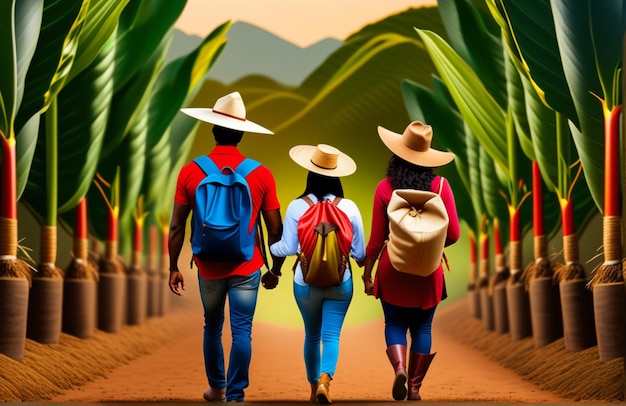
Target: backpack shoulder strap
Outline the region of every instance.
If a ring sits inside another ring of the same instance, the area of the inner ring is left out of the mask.
[[[314,204],[314,203],[309,197],[305,195],[306,196],[302,196],[301,199],[305,201],[309,206],[313,206]]]
[[[246,158],[236,167],[235,171],[243,177],[247,177],[250,173],[261,165],[261,163],[250,158]]]
[[[220,170],[211,158],[210,159],[207,155],[203,155],[194,159],[194,162],[200,167],[203,172],[207,175],[211,173],[218,173],[221,171]]]
[[[342,199],[342,197],[335,197],[334,201],[333,199],[333,203],[336,207]]]
[[[441,175],[440,178],[440,182],[439,187],[438,194],[441,195],[442,188],[443,188],[444,179]]]

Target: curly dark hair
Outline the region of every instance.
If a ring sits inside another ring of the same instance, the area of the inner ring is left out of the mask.
[[[344,197],[344,193],[341,181],[339,177],[332,177],[321,175],[311,171],[308,171],[307,180],[305,190],[298,198],[308,195],[310,193],[315,195],[320,202],[326,194],[332,194],[338,197]]]
[[[412,189],[429,191],[432,183],[436,175],[433,170],[433,168],[415,165],[402,159],[395,155],[392,155],[387,166],[387,177],[389,177],[393,189]]]

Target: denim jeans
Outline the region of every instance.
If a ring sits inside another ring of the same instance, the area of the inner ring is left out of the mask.
[[[398,344],[407,345],[407,329],[410,333],[411,339],[410,351],[415,353],[430,354],[432,343],[432,323],[436,307],[435,306],[426,310],[419,308],[410,308],[397,306],[381,301],[384,314],[385,324],[385,337],[387,346]]]
[[[206,373],[210,387],[217,389],[226,388],[226,401],[244,401],[244,389],[248,387],[249,381],[249,367],[251,359],[251,335],[252,323],[257,301],[261,271],[259,270],[247,276],[235,276],[214,280],[208,280],[198,277],[200,293],[204,310],[204,336],[203,347]],[[225,317],[224,310],[227,296],[229,303],[229,311],[232,336],[232,342],[227,373],[225,373],[223,344],[222,343],[222,334]]]
[[[317,383],[321,373],[328,373],[332,378],[335,372],[339,351],[339,342],[342,325],[353,295],[353,286],[352,277],[338,285],[327,287],[304,286],[293,283],[295,299],[303,318],[305,330],[304,351],[304,358],[307,376],[309,383]]]

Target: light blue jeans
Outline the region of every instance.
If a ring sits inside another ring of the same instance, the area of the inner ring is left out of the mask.
[[[313,383],[318,382],[321,373],[327,373],[333,378],[339,354],[339,343],[340,335],[345,316],[353,296],[353,286],[352,277],[339,285],[328,287],[305,286],[294,283],[293,286],[295,299],[303,318],[305,330],[304,351],[304,358],[308,382]]]
[[[247,276],[235,276],[214,280],[206,280],[199,276],[199,286],[204,312],[204,335],[203,348],[206,373],[210,387],[217,389],[226,388],[226,401],[244,401],[244,389],[248,387],[249,381],[249,367],[251,359],[251,337],[252,323],[257,301],[261,271],[259,270]],[[222,343],[222,334],[225,317],[224,310],[227,296],[229,301],[230,321],[232,336],[232,342],[227,373],[225,373],[223,344]]]

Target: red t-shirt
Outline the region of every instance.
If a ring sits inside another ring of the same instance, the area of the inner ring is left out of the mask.
[[[252,213],[251,226],[256,222],[260,212],[280,209],[280,204],[277,198],[275,180],[272,174],[267,167],[261,165],[249,174],[246,178],[250,188],[253,208]],[[260,249],[259,241],[257,241],[253,258],[249,261],[241,262],[202,261],[195,258],[193,260],[197,267],[201,276],[206,279],[218,279],[235,275],[243,276],[248,275],[261,268],[264,264]],[[199,166],[192,161],[182,167],[178,177],[175,196],[175,203],[190,206],[193,211],[195,190],[200,181],[206,176]],[[217,146],[208,154],[220,169],[226,166],[235,167],[246,158],[235,146]]]
[[[390,261],[388,256],[385,242],[389,233],[389,223],[387,213],[387,209],[393,190],[389,178],[385,178],[377,186],[374,199],[370,237],[366,250],[366,257],[376,259],[380,255],[374,282],[374,295],[384,301],[397,306],[427,309],[436,305],[446,296],[443,269],[441,265],[436,271],[426,277],[413,275],[395,270]],[[460,238],[460,227],[453,193],[448,182],[444,181],[442,189],[440,194],[449,216],[449,221],[446,246],[451,245]],[[431,192],[438,192],[440,176],[436,176],[431,185]]]

